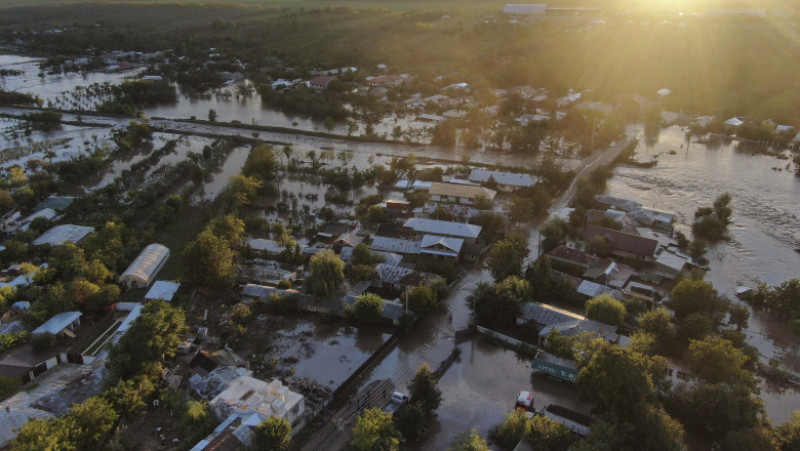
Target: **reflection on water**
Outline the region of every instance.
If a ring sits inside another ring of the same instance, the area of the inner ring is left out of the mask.
[[[741,302],[731,293],[737,285],[754,286],[760,279],[774,286],[799,275],[800,254],[793,250],[800,247],[800,179],[788,171],[779,172],[771,169],[786,163],[771,156],[736,151],[735,141],[710,137],[701,144],[695,139],[687,146],[684,129],[671,127],[661,131],[656,144],[650,147],[639,145],[637,159],[647,161],[658,155],[658,165],[653,168],[618,167],[608,185],[607,194],[639,200],[648,207],[678,213],[679,223],[676,228],[689,235],[694,212],[697,208],[710,205],[716,197],[726,191],[732,193],[733,223],[730,228],[731,239],[709,248],[710,271],[706,277],[720,293],[725,294],[735,302]],[[785,363],[797,363],[784,358],[787,350],[796,340],[783,325],[766,313],[753,312],[747,334],[749,343],[757,348],[765,358],[782,358]],[[788,404],[763,394],[770,416],[777,422],[788,418],[790,410],[785,408]],[[795,408],[800,405],[800,397],[796,392],[785,395],[791,398]]]

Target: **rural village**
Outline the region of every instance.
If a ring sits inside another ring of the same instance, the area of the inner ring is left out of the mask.
[[[69,35],[81,46],[85,25],[30,28],[0,24],[1,233],[0,267],[0,449],[151,449],[170,450],[301,449],[460,449],[452,443],[485,440],[493,450],[598,449],[579,446],[615,437],[610,449],[683,449],[684,433],[690,449],[738,449],[729,444],[770,434],[796,446],[800,441],[800,416],[794,413],[769,426],[760,393],[781,393],[796,412],[799,394],[800,281],[795,276],[767,283],[741,277],[723,288],[708,280],[725,265],[719,250],[739,229],[738,193],[721,186],[698,202],[653,198],[649,188],[641,198],[611,187],[625,167],[646,174],[696,151],[747,154],[797,193],[800,182],[800,124],[750,116],[688,115],[675,105],[671,88],[601,97],[591,89],[529,85],[489,86],[451,74],[425,73],[387,63],[340,67],[304,67],[276,59],[249,60],[224,47],[91,49],[64,57],[35,57]],[[472,30],[505,24],[523,28],[547,19],[586,33],[618,18],[600,9],[507,4],[501,13],[477,15]],[[750,331],[755,318],[767,317],[790,337],[779,346]],[[729,14],[761,17],[762,11],[710,12],[698,21]],[[786,267],[800,256],[800,240],[787,247]],[[706,414],[742,409],[741,417],[701,418]],[[799,240],[797,217],[779,223]],[[645,440],[615,421],[649,432]],[[433,23],[449,24],[455,19],[441,15]],[[666,136],[675,139],[652,153]]]

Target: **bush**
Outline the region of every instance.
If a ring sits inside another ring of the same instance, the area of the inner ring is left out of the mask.
[[[353,305],[353,313],[356,319],[363,322],[374,323],[381,320],[383,311],[383,301],[381,297],[375,294],[367,293],[359,296]]]

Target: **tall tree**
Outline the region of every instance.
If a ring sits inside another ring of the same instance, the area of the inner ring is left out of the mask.
[[[469,431],[458,435],[451,442],[448,451],[491,451],[484,439],[478,434],[477,430],[473,428]]]
[[[291,426],[286,419],[272,416],[259,424],[255,429],[254,446],[258,449],[280,451],[287,451],[291,449]]]
[[[236,276],[235,254],[226,240],[215,235],[209,231],[202,231],[196,239],[187,244],[183,254],[183,281],[194,286],[206,286],[214,288],[225,288],[230,286],[234,283]]]
[[[622,325],[625,319],[626,313],[625,304],[607,294],[603,294],[587,301],[585,305],[588,318],[618,327]]]
[[[154,300],[144,306],[141,316],[134,321],[128,331],[111,350],[106,365],[110,370],[114,380],[126,379],[153,369],[152,365],[157,363],[166,357],[174,356],[177,351],[178,346],[183,340],[182,336],[186,328],[184,312],[181,308],[173,306],[161,300]]]
[[[393,422],[391,413],[382,411],[379,409],[375,408],[365,410],[362,415],[358,417],[356,424],[353,430],[353,439],[350,447],[355,451],[395,451],[399,449],[399,441],[400,435]]]
[[[344,271],[345,264],[332,250],[322,250],[312,257],[309,266],[310,274],[306,280],[306,285],[309,291],[315,296],[319,298],[324,298],[330,296],[341,285],[345,278]]]
[[[418,368],[413,379],[409,382],[408,387],[411,399],[410,403],[420,403],[425,411],[429,415],[440,406],[442,399],[442,392],[437,386],[437,376],[429,367],[427,362]]]
[[[509,276],[521,276],[522,272],[523,261],[529,253],[528,242],[522,234],[511,234],[506,238],[495,243],[489,251],[487,257],[487,266],[496,281],[502,280]]]

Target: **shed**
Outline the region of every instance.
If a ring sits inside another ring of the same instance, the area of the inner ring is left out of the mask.
[[[146,247],[137,257],[119,278],[119,281],[126,284],[128,288],[144,288],[149,286],[155,276],[167,260],[169,256],[169,249],[161,244],[151,244]]]
[[[180,287],[180,283],[165,281],[156,281],[145,296],[146,301],[158,299],[161,299],[165,301],[170,302]]]
[[[68,242],[77,243],[87,235],[95,230],[93,227],[67,224],[62,224],[54,227],[45,232],[33,241],[32,244],[37,245],[47,244],[54,245],[60,245]]]
[[[82,314],[81,312],[73,311],[71,312],[64,312],[57,314],[41,325],[32,332],[33,335],[48,333],[55,335],[62,335],[73,336],[71,332],[81,325],[79,319]]]

